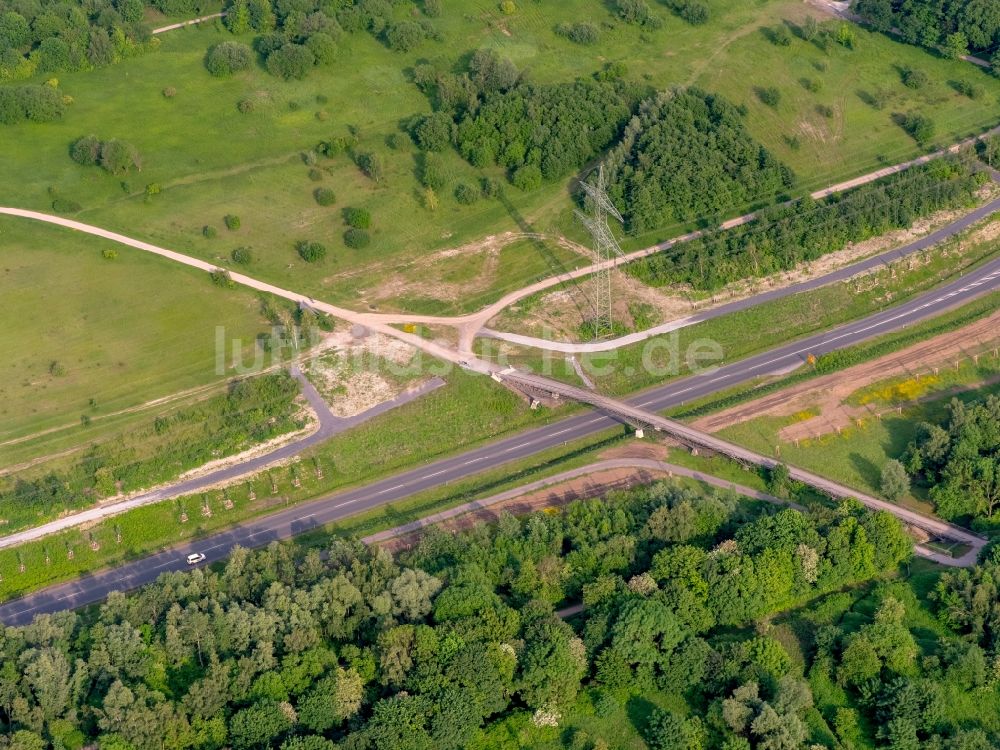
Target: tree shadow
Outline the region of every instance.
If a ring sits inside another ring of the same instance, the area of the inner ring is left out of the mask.
[[[657,706],[647,699],[640,696],[633,696],[628,699],[625,707],[626,713],[632,725],[641,736],[646,736],[650,718]]]
[[[856,452],[852,452],[849,456],[849,459],[863,480],[869,485],[873,487],[877,487],[881,480],[881,470],[869,459]]]
[[[505,195],[501,194],[498,199],[508,214],[545,262],[549,270],[550,275],[562,277],[571,270],[554,254],[552,250],[543,240],[538,237],[535,229]],[[581,319],[586,320],[588,316],[594,314],[593,303],[582,290],[581,285],[574,280],[565,280],[559,285],[564,289],[571,292],[571,299],[581,315]]]

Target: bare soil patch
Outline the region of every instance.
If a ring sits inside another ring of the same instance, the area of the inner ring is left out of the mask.
[[[393,398],[424,379],[417,368],[411,366],[416,350],[406,343],[382,334],[371,334],[358,339],[349,332],[332,334],[325,340],[321,351],[307,360],[302,367],[303,372],[317,389],[335,415],[341,417],[351,417]]]
[[[692,426],[708,432],[717,432],[727,427],[764,416],[783,417],[798,415],[803,417],[780,430],[779,437],[786,442],[814,438],[849,427],[859,420],[874,417],[880,408],[868,405],[859,406],[846,403],[849,397],[863,387],[905,374],[915,377],[932,374],[936,368],[947,367],[1000,344],[1000,310],[986,318],[966,327],[914,345],[893,354],[769,394],[763,397],[693,421]]]

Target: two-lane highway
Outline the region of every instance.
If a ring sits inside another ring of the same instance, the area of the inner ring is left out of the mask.
[[[191,550],[205,553],[209,562],[224,559],[235,545],[257,547],[276,539],[286,538],[329,522],[411,496],[532,455],[572,440],[616,425],[615,418],[589,411],[414,469],[364,487],[335,494],[270,515],[198,541],[139,560],[111,570],[55,586],[0,606],[0,620],[9,624],[23,624],[36,614],[79,606],[103,599],[110,591],[129,589],[151,581],[164,571],[186,569],[184,558]],[[817,355],[844,348],[940,314],[983,293],[1000,288],[1000,259],[996,259],[940,288],[866,318],[697,375],[680,379],[633,397],[628,402],[654,412],[697,398],[706,396],[763,375],[791,370],[803,363],[809,354]]]

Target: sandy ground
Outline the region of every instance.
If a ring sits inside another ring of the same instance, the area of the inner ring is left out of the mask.
[[[323,284],[340,283],[353,278],[371,279],[374,274],[381,280],[376,287],[358,290],[359,298],[373,309],[382,304],[392,305],[398,299],[424,297],[447,302],[454,302],[486,292],[495,284],[505,269],[500,267],[500,252],[509,245],[524,240],[537,240],[569,249],[588,262],[596,260],[592,250],[564,238],[535,233],[505,232],[453,248],[418,257],[404,263],[378,263],[359,269],[336,274],[323,280]],[[455,262],[482,263],[476,273],[467,278],[449,280],[449,273],[455,271]]]
[[[622,490],[652,482],[666,475],[645,469],[615,469],[600,471],[495,504],[486,509],[470,512],[435,525],[436,528],[454,532],[465,530],[477,524],[495,522],[503,512],[524,516],[538,510],[561,507],[575,500],[599,496],[615,490]],[[623,458],[636,458],[658,460],[666,460],[669,451],[665,444],[636,441],[616,446],[600,454],[596,460]],[[427,530],[422,529],[383,542],[379,545],[394,552],[413,546]]]
[[[406,343],[381,334],[373,334],[358,338],[350,331],[333,334],[325,339],[323,349],[315,356],[309,357],[302,367],[303,371],[321,394],[333,413],[339,417],[352,417],[397,396],[408,388],[418,386],[422,378],[420,373],[409,367],[416,351]]]
[[[708,432],[716,432],[730,426],[764,416],[783,417],[809,413],[814,414],[785,427],[779,433],[779,437],[787,442],[816,437],[849,427],[859,419],[875,416],[875,406],[856,406],[845,403],[849,396],[865,386],[902,375],[917,376],[933,374],[935,369],[948,367],[981,352],[991,350],[1000,344],[1000,310],[990,316],[960,330],[951,332],[914,345],[893,354],[769,394],[763,397],[696,420],[691,425]]]
[[[613,295],[618,302],[615,311],[616,319],[628,325],[635,324],[630,305],[641,304],[656,324],[678,318],[723,304],[818,277],[892,248],[902,246],[956,220],[965,211],[941,211],[914,223],[910,228],[893,231],[859,243],[850,244],[813,262],[800,264],[793,269],[766,277],[735,282],[710,295],[697,292],[687,285],[677,284],[662,288],[649,287],[622,271],[614,271],[612,277]],[[487,323],[491,328],[531,335],[570,340],[577,340],[581,323],[589,313],[588,299],[591,294],[587,280],[580,280],[573,289],[561,289],[545,293],[538,298],[512,306]],[[988,241],[1000,234],[1000,220],[985,225],[973,233],[977,242]],[[985,186],[981,196],[984,201],[1000,190],[996,185]],[[921,263],[919,254],[909,262]]]

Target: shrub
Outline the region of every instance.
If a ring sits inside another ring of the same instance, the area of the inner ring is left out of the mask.
[[[376,182],[380,182],[384,175],[384,166],[381,158],[377,153],[371,152],[366,152],[358,155],[357,160],[358,167],[370,178]]]
[[[439,17],[442,12],[442,0],[424,0],[422,8],[425,15],[429,17]]]
[[[425,38],[425,30],[419,23],[412,21],[404,21],[391,24],[386,30],[384,36],[387,46],[391,49],[402,52],[407,52],[417,47]]]
[[[361,208],[346,208],[344,214],[345,222],[351,227],[358,229],[369,229],[371,226],[371,214],[367,209]]]
[[[516,170],[512,177],[512,184],[519,189],[526,192],[536,190],[540,188],[542,183],[542,176],[541,169],[536,165],[532,164],[528,164]]]
[[[761,102],[768,106],[775,108],[779,105],[781,97],[780,91],[775,87],[765,87],[757,89],[757,95]]]
[[[337,46],[335,40],[328,33],[318,32],[311,35],[306,41],[305,45],[313,55],[314,59],[314,64],[318,66],[329,66],[334,62],[337,56]]]
[[[924,88],[929,83],[929,76],[923,70],[907,67],[902,70],[901,77],[903,84],[909,88],[916,90]]]
[[[835,113],[833,108],[827,105],[820,104],[816,106],[817,113],[826,118],[832,118]]]
[[[167,86],[162,91],[162,96],[165,98],[170,99],[175,97],[177,93],[177,89],[171,86]]]
[[[101,146],[100,140],[96,136],[90,135],[79,138],[71,146],[70,151],[70,155],[73,160],[79,164],[86,166],[93,166],[97,164],[100,158]]]
[[[917,113],[910,113],[902,116],[901,120],[901,124],[904,130],[912,136],[918,143],[923,144],[933,138],[935,131],[935,127],[933,121],[927,116]]]
[[[74,213],[81,210],[82,206],[78,203],[74,201],[62,198],[57,198],[53,201],[52,206],[53,210],[57,213]]]
[[[976,100],[981,98],[985,92],[983,87],[966,80],[952,81],[952,87],[959,93],[971,99]]]
[[[480,191],[474,186],[466,182],[461,182],[456,187],[454,193],[456,199],[460,204],[469,205],[474,204],[480,197]]]
[[[234,249],[231,254],[231,257],[234,262],[243,265],[249,265],[252,261],[252,250],[248,247],[242,246]]]
[[[64,98],[56,88],[46,85],[27,85],[16,87],[0,87],[0,123],[12,124],[26,120],[37,122],[49,122],[62,116],[65,106]]]
[[[419,164],[419,177],[421,184],[428,188],[435,190],[440,190],[444,185],[446,181],[443,165],[438,155],[433,153],[424,153]]]
[[[99,162],[102,168],[113,174],[127,174],[132,167],[141,168],[141,161],[137,150],[132,144],[116,139],[101,143]]]
[[[512,0],[502,0],[499,5],[499,8],[502,13],[506,15],[512,15],[517,12],[517,8],[516,3]]]
[[[312,263],[317,262],[325,258],[327,251],[326,247],[318,242],[301,241],[297,245],[297,251],[301,258],[307,262]]]
[[[422,150],[440,152],[447,148],[452,139],[454,126],[451,116],[443,112],[436,112],[423,117],[414,129],[413,134],[417,144]]]
[[[637,25],[641,25],[653,28],[660,26],[662,22],[658,17],[653,14],[648,4],[643,0],[616,0],[615,7],[618,17],[627,23]]]
[[[313,194],[316,202],[322,206],[332,206],[336,201],[336,197],[334,192],[331,188],[321,187],[315,189]]]
[[[681,18],[690,24],[695,25],[700,25],[706,23],[709,19],[710,14],[708,6],[704,3],[697,0],[690,0],[682,3],[678,13]]]
[[[109,260],[113,260],[117,259],[119,254],[117,250],[112,248],[105,248],[102,252],[102,258]]]
[[[226,215],[224,218],[224,222],[228,230],[234,231],[239,229],[241,225],[241,221],[239,216],[235,215]]]
[[[308,48],[302,45],[291,43],[287,43],[272,52],[267,56],[265,66],[271,74],[286,80],[295,79],[302,79],[315,64],[315,57],[313,52]]]
[[[880,493],[889,501],[896,502],[910,491],[910,479],[902,463],[897,460],[890,460],[881,468]]]
[[[786,47],[791,45],[791,36],[787,28],[783,25],[779,25],[772,29],[766,29],[767,35],[770,41],[777,46],[781,46]]]
[[[481,192],[484,198],[499,198],[503,196],[504,192],[503,184],[496,178],[483,177],[481,180]]]
[[[395,151],[401,150],[406,146],[407,140],[401,133],[390,133],[385,140],[387,146],[391,149]]]
[[[575,23],[562,23],[557,25],[555,29],[555,33],[568,39],[576,44],[587,45],[592,45],[597,43],[600,38],[600,32],[598,27],[594,24],[590,22],[577,22]]]
[[[323,177],[323,173],[319,169],[315,168],[311,168],[308,173],[308,176],[311,181],[317,182],[322,181]]]
[[[225,288],[232,289],[236,287],[236,283],[232,279],[228,271],[221,268],[217,268],[210,272],[210,277],[213,284]]]
[[[211,47],[206,54],[205,65],[210,74],[217,77],[225,77],[250,68],[253,60],[253,54],[249,46],[240,42],[226,41]]]
[[[355,228],[349,228],[344,235],[344,242],[346,246],[355,249],[361,249],[367,247],[370,243],[370,236],[369,232],[363,229]]]
[[[208,239],[212,239],[216,237],[218,233],[216,228],[214,226],[206,225],[202,229],[202,233],[204,237]]]

